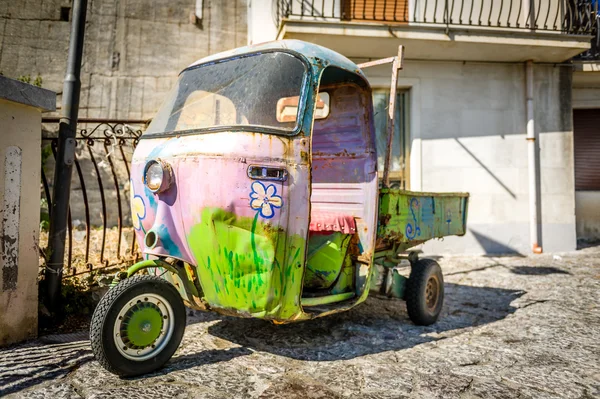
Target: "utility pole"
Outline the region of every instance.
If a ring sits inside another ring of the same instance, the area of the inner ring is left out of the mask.
[[[61,116],[59,124],[59,135],[54,179],[49,239],[50,256],[45,273],[47,285],[47,295],[49,310],[55,312],[59,309],[63,269],[64,265],[65,239],[70,197],[72,171],[75,155],[75,140],[79,106],[80,92],[81,83],[80,79],[85,29],[87,5],[87,0],[73,0],[72,22],[66,74],[63,87]]]

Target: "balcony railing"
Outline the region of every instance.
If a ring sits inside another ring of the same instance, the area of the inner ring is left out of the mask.
[[[591,27],[591,36],[592,34],[591,48],[587,51],[581,54],[574,58],[575,60],[580,61],[600,61],[600,16],[598,8],[599,0],[594,0],[594,7],[590,13],[583,16],[583,20],[581,21],[584,25],[588,23]]]
[[[592,42],[591,48],[587,51],[574,58],[579,61],[600,61],[600,29],[598,29],[599,24],[597,18],[596,29]]]
[[[276,4],[276,17],[278,25],[285,19],[324,21],[365,21],[389,24],[427,24],[451,26],[465,26],[495,28],[504,28],[543,31],[553,31],[571,34],[590,35],[597,32],[599,0],[274,0]]]

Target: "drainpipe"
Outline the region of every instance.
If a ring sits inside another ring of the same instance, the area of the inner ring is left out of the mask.
[[[537,182],[538,168],[538,163],[536,159],[537,146],[535,133],[534,116],[534,73],[533,61],[529,60],[526,64],[526,80],[527,114],[527,133],[526,137],[528,148],[528,163],[529,185],[530,231],[530,240],[533,253],[539,254],[542,253],[542,248],[540,245],[539,222],[538,218],[539,212],[539,205],[538,201],[539,195]]]
[[[532,31],[536,29],[536,14],[534,0],[522,0],[523,16],[523,27],[532,30]]]
[[[64,263],[65,239],[69,207],[72,171],[75,155],[75,141],[79,104],[81,82],[80,78],[86,18],[87,0],[74,0],[73,4],[72,21],[66,73],[63,88],[62,108],[61,113],[53,190],[49,240],[50,255],[45,273],[47,288],[48,307],[50,311],[56,312],[60,304],[60,298]]]

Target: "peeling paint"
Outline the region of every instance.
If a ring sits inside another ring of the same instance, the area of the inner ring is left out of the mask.
[[[2,291],[8,291],[16,290],[18,277],[19,239],[20,202],[21,194],[21,177],[22,151],[19,147],[13,146],[6,147],[4,174],[4,190],[2,210],[2,227],[0,237],[0,258],[2,261]]]

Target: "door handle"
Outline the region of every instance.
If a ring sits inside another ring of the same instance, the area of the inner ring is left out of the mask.
[[[283,168],[259,165],[249,165],[247,173],[249,178],[257,180],[266,180],[283,181],[287,180],[288,174],[287,169]]]

